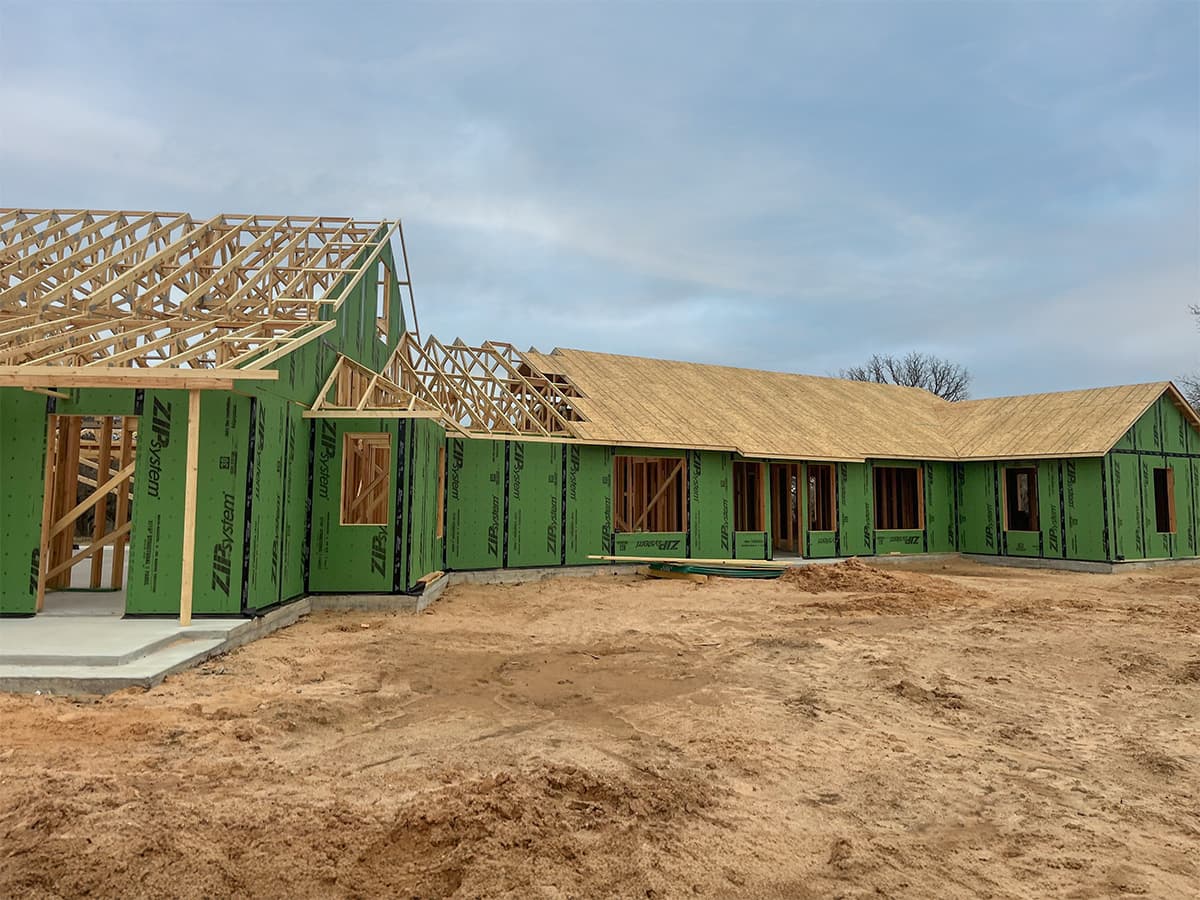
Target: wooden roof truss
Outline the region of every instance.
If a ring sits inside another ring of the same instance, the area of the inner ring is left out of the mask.
[[[571,403],[571,396],[578,396],[568,383],[542,372],[510,344],[488,341],[475,348],[459,339],[447,345],[430,335],[422,344],[412,333],[404,333],[384,371],[389,378],[406,391],[444,411],[446,424],[472,436],[517,436],[570,439],[579,437],[573,423],[584,420]]]
[[[367,271],[400,224],[333,217],[293,217],[222,214],[200,222],[183,213],[121,211],[0,209],[0,371],[7,367],[235,369],[261,369],[332,327],[331,314]],[[402,285],[409,285],[407,265],[396,276]]]
[[[344,356],[339,356],[337,363],[324,384],[318,397],[312,408],[303,414],[308,418],[422,418],[445,419],[444,411],[400,387],[383,374],[374,371]]]

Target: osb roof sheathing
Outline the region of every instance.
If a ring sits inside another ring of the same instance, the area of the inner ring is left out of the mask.
[[[940,460],[958,458],[939,427],[939,413],[948,403],[923,390],[802,375],[562,349],[546,354],[531,352],[525,355],[544,372],[565,374],[584,395],[571,401],[587,421],[573,424],[581,440],[625,445],[706,448],[738,451],[743,456],[824,460],[860,460],[868,457]]]
[[[735,451],[747,457],[815,460],[918,459],[928,460],[1005,459],[1104,455],[1165,391],[1200,429],[1200,422],[1170,382],[950,403],[919,389],[801,375],[563,349],[547,354],[531,352],[525,355],[544,372],[564,374],[583,395],[571,401],[587,421],[573,424],[580,440],[626,446],[709,448]]]
[[[1195,424],[1195,417],[1169,381],[1143,384],[977,400],[948,404],[942,415],[946,434],[963,458],[977,459],[1093,456],[1105,454],[1159,397],[1168,391]]]

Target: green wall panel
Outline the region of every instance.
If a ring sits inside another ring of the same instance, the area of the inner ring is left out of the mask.
[[[188,402],[187,392],[175,390],[147,390],[144,395],[138,435],[126,600],[126,611],[135,614],[159,614],[178,613],[181,587],[181,564]]]
[[[1196,433],[1190,422],[1167,396],[1163,396],[1158,403],[1164,452],[1183,454],[1190,452],[1197,452],[1193,447],[1194,442],[1192,438]]]
[[[767,548],[768,544],[768,537],[767,532],[735,532],[735,555],[736,559],[764,560],[768,558]]]
[[[192,607],[194,613],[238,613],[241,609],[245,517],[247,452],[251,423],[249,398],[223,392],[203,392],[201,396],[195,560]],[[181,507],[176,514],[182,516]]]
[[[1174,535],[1168,533],[1158,533],[1155,512],[1154,469],[1165,467],[1166,461],[1161,455],[1138,454],[1139,493],[1141,498],[1145,554],[1146,558],[1170,558],[1173,554]]]
[[[1162,451],[1163,445],[1159,417],[1159,405],[1156,403],[1139,418],[1132,429],[1135,449],[1139,451]]]
[[[561,525],[563,445],[550,443],[513,441],[509,446],[508,469],[508,530],[507,565],[511,567],[557,565],[561,563]]]
[[[872,464],[868,463],[838,463],[836,472],[837,486],[837,511],[840,552],[842,556],[871,555],[875,553],[875,534],[873,514],[873,503]]]
[[[47,397],[17,388],[0,388],[0,614],[32,614],[36,608],[38,552],[40,542],[46,445]]]
[[[837,555],[837,531],[805,531],[805,548],[804,557],[809,558],[830,558]]]
[[[452,438],[448,440],[446,545],[447,567],[458,570],[500,568],[502,564],[504,451],[506,446],[501,441]]]
[[[1168,457],[1166,463],[1174,472],[1177,531],[1172,540],[1172,556],[1183,557],[1200,555],[1197,550],[1197,535],[1192,477],[1192,460],[1176,457]]]
[[[613,455],[612,448],[577,445],[567,446],[566,564],[596,564],[596,560],[588,559],[589,555],[607,555],[611,548],[613,502],[612,493]]]
[[[74,388],[69,390],[70,399],[56,399],[55,412],[62,415],[75,415],[128,416],[134,414],[135,394],[134,389],[116,389]]]
[[[1041,556],[1048,558],[1062,558],[1064,554],[1063,534],[1063,511],[1062,488],[1060,474],[1061,464],[1059,460],[1042,460],[1035,463],[1038,473],[1038,510],[1041,545]]]
[[[396,479],[398,446],[398,423],[379,419],[350,420],[317,419],[315,436],[309,583],[310,590],[318,592],[357,592],[388,593],[392,591],[394,578]],[[389,498],[388,522],[384,525],[341,525],[340,520],[342,455],[345,433],[387,432],[391,437],[392,465],[388,488]]]
[[[996,465],[991,462],[968,462],[957,465],[959,536],[959,547],[962,552],[995,555],[1001,552],[998,540],[999,531],[998,510],[996,500]]]
[[[287,401],[267,394],[257,396],[254,427],[255,431],[249,530],[249,566],[247,572],[246,604],[249,609],[267,608],[279,602],[281,595],[282,524],[284,503],[284,470],[286,455]]]
[[[878,555],[923,553],[925,536],[923,530],[877,530],[875,534],[875,551]]]
[[[1140,487],[1139,457],[1135,454],[1113,453],[1108,457],[1109,471],[1109,486],[1114,518],[1114,545],[1115,559],[1145,559],[1144,528]]]
[[[1065,539],[1066,556],[1071,559],[1099,561],[1106,560],[1103,484],[1100,459],[1068,459],[1063,461],[1063,488],[1066,520]]]
[[[305,565],[309,495],[309,454],[310,432],[309,420],[303,419],[302,408],[294,403],[287,406],[287,437],[285,451],[285,479],[282,532],[280,583],[280,599],[285,601],[304,594]]]
[[[729,559],[733,555],[731,454],[714,451],[691,451],[688,455],[688,520],[690,535],[690,557],[706,559]]]
[[[957,547],[957,523],[955,515],[954,464],[942,462],[929,462],[924,464],[925,532],[925,544],[928,552],[953,552]]]
[[[1010,530],[1005,534],[1006,555],[1012,556],[1033,557],[1042,556],[1042,535],[1040,531],[1031,532]]]
[[[618,533],[613,536],[614,555],[621,556],[653,557],[660,558],[684,558],[686,554],[686,535],[682,533]]]
[[[438,481],[439,452],[445,445],[445,431],[430,420],[411,420],[408,424],[409,443],[408,488],[408,509],[407,526],[409,530],[407,578],[404,589],[414,586],[419,578],[443,568],[442,539],[437,536],[437,523],[439,515],[437,489]]]

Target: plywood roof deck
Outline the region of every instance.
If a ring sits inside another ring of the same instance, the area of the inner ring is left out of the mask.
[[[900,459],[947,460],[1103,456],[1165,391],[1200,431],[1200,420],[1170,381],[950,403],[919,389],[765,371],[563,349],[549,353],[530,352],[527,356],[542,372],[567,377],[581,395],[573,401],[585,420],[574,426],[579,440],[617,445],[707,448],[735,451],[747,457],[824,460]]]

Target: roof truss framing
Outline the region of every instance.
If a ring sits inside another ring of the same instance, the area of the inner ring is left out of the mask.
[[[233,369],[261,369],[332,327],[332,314],[370,268],[400,223],[331,217],[292,217],[222,214],[200,222],[183,213],[126,211],[0,209],[0,370],[13,367]],[[402,253],[397,278],[403,287],[411,284]]]

